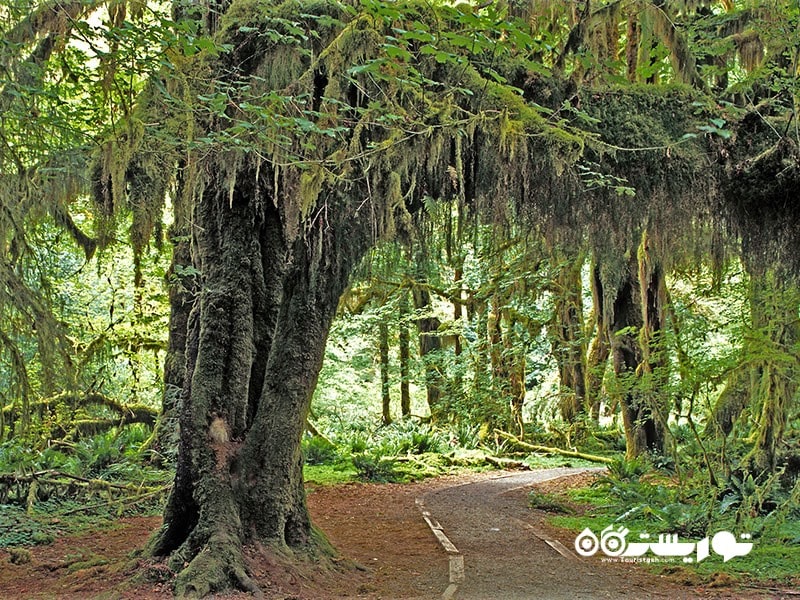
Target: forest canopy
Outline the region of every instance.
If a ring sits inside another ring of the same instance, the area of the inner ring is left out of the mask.
[[[176,470],[163,525],[147,550],[178,572],[177,593],[201,595],[231,585],[255,589],[240,549],[255,542],[303,553],[326,552],[306,510],[301,442],[319,403],[322,415],[348,400],[325,391],[336,387],[329,334],[368,314],[366,336],[377,326],[382,423],[391,423],[389,350],[397,343],[402,417],[411,418],[411,381],[432,427],[475,427],[474,437],[518,440],[536,430],[558,446],[588,443],[606,424],[623,435],[626,458],[659,457],[675,467],[685,485],[694,476],[722,489],[735,476],[791,487],[798,471],[798,319],[800,136],[797,121],[800,12],[790,1],[669,1],[457,3],[315,0],[147,3],[137,0],[15,2],[1,9],[0,94],[0,439],[4,447],[42,448],[56,439],[66,457],[80,440],[135,424],[147,430],[140,457]]]

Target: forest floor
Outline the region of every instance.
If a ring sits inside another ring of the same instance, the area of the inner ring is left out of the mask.
[[[595,475],[581,469],[550,469],[530,472],[495,472],[446,477],[408,484],[349,484],[319,486],[309,482],[309,505],[313,519],[339,551],[339,557],[324,569],[312,563],[299,565],[253,551],[249,557],[251,569],[267,598],[292,600],[345,598],[388,599],[518,599],[579,600],[593,598],[799,598],[798,588],[742,587],[728,577],[713,578],[704,585],[680,566],[657,575],[641,566],[558,553],[573,548],[575,534],[550,527],[544,512],[528,508],[527,500],[530,489],[547,492],[585,484]],[[158,599],[171,597],[169,582],[162,566],[133,556],[160,523],[160,517],[121,518],[111,527],[58,538],[51,544],[33,547],[15,556],[0,550],[0,599],[52,598],[63,599]],[[465,576],[457,585],[450,585],[449,557],[422,517],[422,509],[428,511],[463,557]],[[224,598],[246,598],[245,594],[226,594]]]

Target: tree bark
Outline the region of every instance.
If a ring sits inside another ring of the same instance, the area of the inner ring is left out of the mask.
[[[193,265],[201,274],[200,289],[187,326],[185,375],[181,394],[180,439],[175,481],[164,515],[164,524],[148,546],[152,555],[169,557],[168,565],[178,573],[175,590],[179,596],[203,596],[228,586],[258,592],[247,571],[242,551],[244,544],[316,555],[329,548],[310,526],[303,485],[300,442],[323,357],[327,334],[350,271],[363,254],[371,238],[371,227],[335,203],[347,201],[340,198],[324,199],[331,207],[328,223],[311,224],[302,236],[289,240],[282,213],[271,200],[264,201],[257,186],[267,187],[273,175],[248,173],[242,173],[232,195],[221,179],[212,177],[194,211]]]
[[[504,357],[507,362],[508,382],[511,420],[521,438],[524,438],[524,429],[523,408],[526,392],[525,384],[526,362],[525,350],[516,330],[516,320],[507,315],[507,326],[504,345],[505,349]]]
[[[491,428],[510,429],[513,425],[522,434],[522,406],[525,394],[524,377],[525,368],[524,353],[522,357],[515,346],[514,331],[514,322],[508,311],[504,309],[505,301],[498,291],[492,297],[491,309],[487,318],[487,329],[489,345],[489,356],[491,368],[491,381],[492,397],[489,411],[482,411],[484,423]],[[503,331],[503,321],[506,321],[506,332]]]
[[[556,283],[552,345],[559,368],[561,404],[561,415],[565,422],[573,423],[586,412],[586,344],[583,334],[584,327],[581,274],[582,259],[567,259],[556,255],[556,259],[561,258],[563,263],[559,266]]]
[[[748,394],[752,412],[755,417],[753,425],[755,444],[748,457],[753,473],[774,472],[779,463],[779,450],[785,434],[791,405],[797,394],[800,365],[800,354],[797,349],[797,344],[800,339],[800,320],[798,316],[799,295],[796,283],[779,279],[771,269],[751,274],[751,291],[750,295],[752,322],[752,330],[746,341],[745,357],[751,364]]]
[[[408,327],[408,318],[409,310],[407,294],[406,290],[401,290],[400,306],[399,339],[400,383],[401,407],[401,414],[404,418],[409,417],[411,413],[410,400],[410,337]]]
[[[623,422],[626,436],[626,454],[630,459],[649,451],[662,453],[664,448],[664,432],[647,397],[642,391],[640,379],[640,368],[644,360],[642,348],[637,336],[644,325],[641,293],[638,274],[638,260],[633,256],[625,266],[621,279],[615,287],[615,293],[611,302],[606,302],[606,321],[609,331],[610,347],[616,382],[615,385],[622,409]]]
[[[178,422],[180,411],[180,397],[185,375],[186,347],[189,317],[193,305],[196,288],[195,275],[183,273],[181,269],[192,265],[191,250],[188,226],[176,222],[170,232],[173,246],[172,261],[167,276],[169,291],[170,312],[167,350],[164,365],[164,386],[162,396],[162,411],[157,423],[153,448],[156,452],[155,456],[174,456],[178,446]]]
[[[390,398],[389,367],[389,337],[388,324],[384,321],[385,317],[381,316],[381,320],[379,324],[379,354],[381,382],[382,408],[382,422],[385,426],[391,423]]]
[[[590,345],[586,368],[586,403],[590,413],[593,423],[599,423],[600,409],[600,397],[610,349],[607,326],[605,320],[604,295],[602,279],[599,267],[595,263],[592,267],[591,287],[592,291],[595,336]]]
[[[417,325],[419,337],[420,356],[424,364],[427,399],[432,421],[439,421],[446,417],[447,412],[443,404],[441,385],[441,376],[435,363],[437,354],[441,349],[441,340],[438,334],[438,329],[441,324],[438,318],[427,313],[431,308],[431,299],[429,291],[423,287],[415,286],[412,291],[415,309],[422,312],[422,316],[417,318]]]

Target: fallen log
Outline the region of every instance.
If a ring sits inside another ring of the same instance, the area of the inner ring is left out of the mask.
[[[495,428],[494,433],[500,437],[511,442],[517,446],[531,451],[549,454],[556,454],[573,458],[577,458],[593,462],[608,464],[612,462],[611,458],[575,451],[562,449],[555,447],[550,447],[532,444],[523,441],[512,434]]]

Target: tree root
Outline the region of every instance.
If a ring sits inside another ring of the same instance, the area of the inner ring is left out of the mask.
[[[240,542],[236,538],[225,532],[215,532],[205,546],[177,576],[174,587],[175,595],[179,598],[203,598],[215,592],[225,590],[233,587],[252,594],[257,599],[264,599],[264,594],[253,579],[248,574]]]

